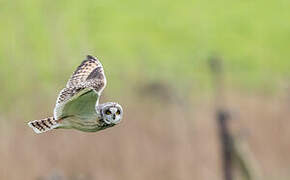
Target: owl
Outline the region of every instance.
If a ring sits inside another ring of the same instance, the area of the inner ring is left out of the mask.
[[[31,121],[27,124],[37,133],[41,133],[49,131],[53,129],[74,129],[86,132],[96,132],[116,125],[121,121],[123,114],[123,110],[120,104],[114,102],[110,102],[99,104],[99,98],[107,83],[103,67],[99,60],[95,57],[88,55],[86,59],[79,65],[67,83],[65,88],[61,90],[57,99],[53,114],[53,117],[49,117],[44,119]]]

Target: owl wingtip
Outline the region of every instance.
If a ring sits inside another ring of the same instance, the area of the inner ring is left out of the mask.
[[[97,58],[91,55],[87,55],[87,59],[90,60],[97,60]]]

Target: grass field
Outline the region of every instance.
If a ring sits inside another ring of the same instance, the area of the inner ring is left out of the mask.
[[[0,12],[0,81],[2,85],[0,98],[10,101],[9,96],[20,98],[23,94],[27,95],[34,93],[31,89],[43,90],[51,87],[50,91],[61,86],[70,74],[71,70],[88,54],[97,55],[102,61],[109,75],[111,89],[119,90],[129,86],[123,82],[130,82],[129,87],[141,78],[148,80],[161,80],[176,84],[184,88],[190,87],[193,83],[207,90],[209,81],[206,63],[207,58],[213,54],[221,55],[225,60],[230,79],[239,87],[252,88],[271,87],[277,85],[277,81],[289,78],[290,57],[288,48],[290,44],[289,38],[290,24],[288,20],[290,16],[288,9],[290,3],[284,0],[272,1],[232,1],[228,0],[216,1],[203,1],[199,0],[189,1],[184,0],[178,1],[138,2],[130,0],[121,2],[112,0],[108,1],[86,1],[66,0],[55,2],[31,0],[19,1],[1,1]],[[39,86],[34,88],[30,86]]]
[[[244,128],[250,132],[250,136],[246,136],[245,140],[256,157],[267,180],[276,179],[289,179],[289,129],[288,122],[290,63],[290,22],[290,1],[282,0],[271,1],[267,0],[236,0],[204,1],[200,0],[160,1],[73,0],[50,1],[40,0],[0,0],[0,123],[1,127],[0,148],[0,179],[39,179],[50,180],[50,173],[58,172],[70,180],[83,173],[85,180],[98,178],[107,179],[191,179],[221,179],[221,168],[215,122],[213,120],[212,83],[207,60],[214,56],[224,59],[226,85],[229,98],[229,107],[238,112],[236,133]],[[114,100],[120,102],[125,107],[126,115],[124,122],[120,127],[99,134],[89,135],[71,131],[47,134],[42,136],[33,136],[31,130],[26,128],[27,121],[51,115],[57,94],[62,88],[74,69],[78,66],[88,53],[97,56],[104,65],[108,81],[108,85],[100,102]],[[64,144],[64,152],[57,151]],[[80,156],[81,160],[74,160],[75,156]],[[115,155],[115,149],[121,149]]]
[[[122,101],[122,105],[126,107],[124,119],[119,126],[97,133],[84,133],[72,130],[57,130],[46,134],[36,135],[27,127],[20,123],[1,123],[0,140],[0,179],[47,180],[68,180],[94,180],[98,179],[119,180],[137,180],[155,179],[186,180],[190,179],[213,180],[222,180],[220,148],[218,137],[217,125],[213,118],[213,107],[210,101],[196,102],[187,108],[174,104],[165,104],[161,105],[157,103],[144,103],[144,99],[138,102]],[[290,145],[289,140],[290,136],[289,129],[289,101],[284,101],[285,97],[266,99],[262,97],[248,96],[239,96],[229,95],[229,103],[234,113],[233,119],[230,123],[236,138],[245,143],[253,156],[263,180],[289,180],[289,164],[290,160],[289,151]]]

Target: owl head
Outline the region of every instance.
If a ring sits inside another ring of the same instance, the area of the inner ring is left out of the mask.
[[[121,119],[122,119],[123,111],[122,107],[118,103],[112,102],[106,102],[108,103],[101,104],[99,107],[100,113],[103,120],[106,124],[116,124],[120,123]]]

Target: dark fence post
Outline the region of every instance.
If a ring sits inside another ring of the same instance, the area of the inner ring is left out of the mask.
[[[218,124],[218,128],[220,139],[222,151],[223,169],[224,179],[227,180],[233,180],[232,168],[233,164],[233,159],[232,154],[233,144],[231,135],[228,126],[228,121],[230,118],[230,113],[226,110],[225,105],[225,101],[226,101],[225,97],[224,86],[224,79],[222,61],[215,57],[213,57],[209,59],[209,62],[212,75],[213,85],[214,83],[215,99],[215,103],[216,119]]]
[[[229,130],[228,125],[229,115],[226,111],[222,110],[218,110],[216,117],[217,115],[217,117],[219,129],[221,143],[222,147],[223,159],[224,179],[227,180],[231,180],[233,179],[232,170],[233,161],[232,152],[232,146],[233,148],[232,139]]]

